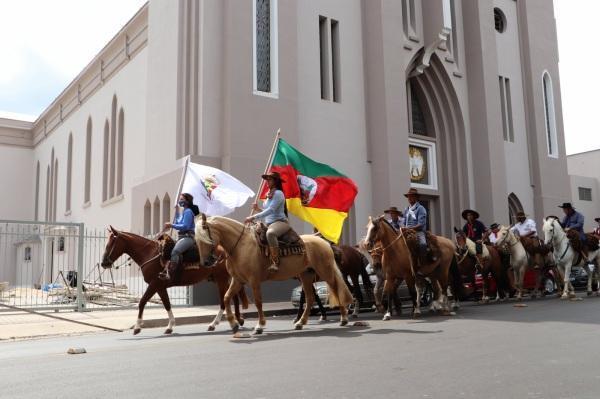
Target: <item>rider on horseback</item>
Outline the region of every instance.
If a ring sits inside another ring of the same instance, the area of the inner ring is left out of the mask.
[[[468,238],[475,242],[476,248],[476,256],[478,263],[482,264],[483,258],[482,254],[483,252],[483,243],[484,235],[487,235],[487,229],[483,223],[479,219],[479,213],[471,209],[467,209],[462,212],[462,216],[467,222],[463,227],[463,231]]]
[[[528,218],[524,211],[518,211],[515,216],[517,221],[511,229],[513,233],[517,232],[520,237],[524,238],[528,237],[535,238],[537,237],[537,230],[535,220]]]
[[[584,216],[580,213],[575,210],[570,203],[564,203],[558,207],[562,208],[565,215],[562,221],[562,225],[566,232],[570,231],[570,230],[578,232],[582,242],[585,243],[586,239],[583,228],[584,228]]]
[[[258,219],[262,219],[268,228],[266,234],[269,245],[269,251],[271,263],[268,269],[269,272],[274,273],[278,271],[279,261],[279,249],[278,238],[290,230],[290,227],[288,223],[286,201],[282,186],[283,180],[278,172],[273,172],[260,176],[267,182],[269,189],[266,200],[263,205],[264,209],[260,209],[256,203],[252,208],[260,213],[245,218],[245,223],[250,223]]]
[[[194,217],[200,213],[199,209],[193,202],[193,196],[187,192],[180,195],[178,205],[184,210],[180,213],[176,212],[174,223],[165,223],[164,228],[166,230],[172,228],[178,231],[178,239],[172,251],[170,260],[166,265],[164,269],[159,275],[162,280],[173,281],[178,280],[184,253],[196,245],[194,237],[195,229]]]
[[[426,233],[427,229],[427,211],[425,207],[418,202],[419,194],[418,190],[414,188],[410,188],[408,192],[404,196],[408,199],[409,205],[404,211],[404,223],[402,227],[409,229],[414,230],[419,243],[419,259],[423,264],[429,257],[429,261],[435,261],[435,255],[431,252],[427,243]]]

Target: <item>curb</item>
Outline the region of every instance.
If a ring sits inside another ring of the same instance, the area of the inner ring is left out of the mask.
[[[211,315],[191,316],[175,317],[176,321],[176,325],[184,325],[210,323],[217,314]],[[284,309],[265,310],[264,313],[266,317],[278,316],[293,315],[297,313],[297,309],[291,308]],[[159,319],[150,319],[144,320],[143,328],[149,328],[166,327],[168,324],[168,318],[163,318]],[[242,312],[245,319],[258,317],[258,311],[253,311],[251,312]],[[126,329],[133,329],[133,326],[132,326]]]

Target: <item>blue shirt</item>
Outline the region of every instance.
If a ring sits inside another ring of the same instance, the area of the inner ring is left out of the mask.
[[[563,219],[562,223],[564,228],[569,228],[573,230],[578,231],[583,236],[584,220],[584,216],[580,213],[576,211],[572,211],[574,212],[570,215],[566,215]]]
[[[273,193],[272,198],[265,200],[263,204],[263,210],[255,215],[254,216],[255,219],[262,219],[264,223],[268,225],[276,221],[286,221],[287,219],[285,213],[285,196],[281,190],[275,190]]]
[[[183,232],[188,232],[188,231],[193,233],[195,230],[194,215],[193,211],[189,208],[185,208],[181,214],[177,214],[175,219],[175,223],[172,224],[172,227],[177,230]]]
[[[404,213],[404,227],[413,227],[421,224],[421,231],[427,231],[427,210],[420,203],[416,202],[414,206],[405,208]]]

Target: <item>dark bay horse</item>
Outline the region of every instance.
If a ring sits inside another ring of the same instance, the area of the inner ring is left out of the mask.
[[[200,265],[186,264],[180,266],[184,268],[178,284],[160,280],[157,275],[164,269],[161,260],[161,247],[158,241],[145,238],[138,235],[116,230],[111,225],[109,231],[110,235],[102,259],[101,266],[109,269],[122,254],[127,254],[138,265],[148,286],[138,304],[139,312],[133,332],[134,336],[140,332],[143,324],[143,312],[147,302],[156,294],[158,294],[169,317],[169,322],[164,334],[171,334],[175,325],[175,319],[172,312],[167,288],[174,286],[188,286],[209,279],[215,282],[219,291],[220,311],[208,328],[212,332],[223,316],[224,309],[224,296],[229,286],[231,279],[226,269],[224,257],[213,267],[207,268]],[[244,321],[239,311],[239,301],[241,300],[245,310],[248,306],[248,301],[245,292],[242,288],[234,299],[235,305],[235,315],[241,325]]]

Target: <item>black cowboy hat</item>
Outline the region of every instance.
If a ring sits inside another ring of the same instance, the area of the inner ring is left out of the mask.
[[[391,213],[395,212],[396,213],[401,214],[401,210],[400,212],[397,207],[393,206],[390,206],[389,209],[384,210],[384,213]]]
[[[282,176],[278,173],[280,172],[273,171],[272,172],[265,174],[261,175],[262,178],[266,180],[267,179],[271,179],[278,180],[283,183],[286,182],[280,177]]]
[[[416,188],[410,188],[408,192],[403,195],[406,197],[413,195],[411,196],[417,196],[417,198],[420,194]]]
[[[494,222],[494,224],[493,222],[490,226],[490,230],[499,229],[500,227],[500,225],[499,224]]]
[[[575,209],[570,202],[567,202],[563,203],[564,204],[558,206],[559,208],[568,209]]]
[[[595,221],[600,223],[600,217],[598,217],[594,219]]]
[[[479,219],[480,216],[478,212],[471,209],[465,209],[462,213],[462,218],[466,220],[469,213],[471,213],[474,215],[475,219]]]
[[[523,217],[523,218],[528,216],[528,215],[524,213],[526,212],[521,211],[517,212],[515,216],[516,218],[520,218]]]

